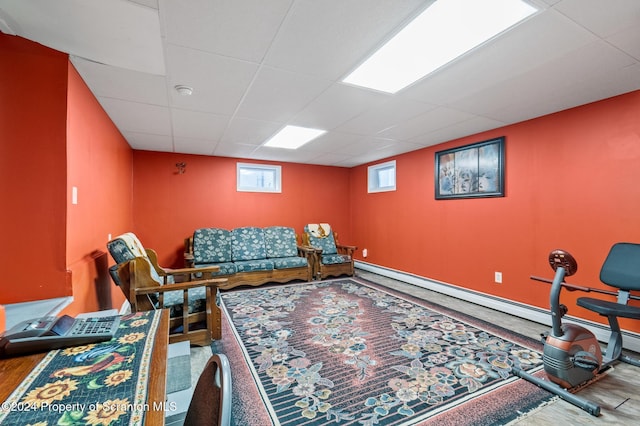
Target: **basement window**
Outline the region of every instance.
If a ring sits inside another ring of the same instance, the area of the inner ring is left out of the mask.
[[[237,163],[237,192],[260,192],[281,193],[281,166],[272,165],[241,163]]]
[[[396,160],[391,161],[371,166],[368,167],[368,192],[371,193],[391,191],[396,191]]]

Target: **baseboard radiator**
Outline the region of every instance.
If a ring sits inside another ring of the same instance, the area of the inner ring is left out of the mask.
[[[356,268],[410,284],[473,303],[502,312],[533,321],[551,327],[551,316],[548,310],[471,290],[450,284],[409,273],[392,269],[361,261],[355,261]],[[603,343],[608,343],[610,333],[607,325],[574,317],[568,315],[562,319],[568,323],[577,324],[591,331]],[[640,334],[623,329],[623,348],[629,350],[640,353]]]

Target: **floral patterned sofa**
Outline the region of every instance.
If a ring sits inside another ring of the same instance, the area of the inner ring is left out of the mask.
[[[295,232],[293,228],[282,226],[272,226],[264,228],[252,227],[241,227],[230,230],[219,228],[202,228],[195,230],[193,235],[185,241],[185,262],[188,267],[203,268],[217,265],[220,271],[206,274],[208,276],[227,278],[227,283],[220,285],[219,289],[227,289],[242,285],[255,286],[271,282],[283,283],[298,280],[310,281],[313,277],[314,250],[298,246]]]

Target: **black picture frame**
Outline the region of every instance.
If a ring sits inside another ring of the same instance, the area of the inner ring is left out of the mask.
[[[435,152],[435,198],[439,200],[444,199],[497,197],[504,197],[505,193],[504,189],[505,137],[496,138],[471,144],[456,148]]]

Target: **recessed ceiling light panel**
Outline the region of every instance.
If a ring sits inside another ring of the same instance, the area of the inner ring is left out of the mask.
[[[343,80],[343,82],[389,93],[394,93],[400,90],[491,39],[537,12],[537,8],[522,0],[436,0],[424,11]]]
[[[288,125],[276,134],[263,145],[269,147],[274,147],[291,149],[295,149],[307,143],[325,133],[327,132],[324,130]]]

